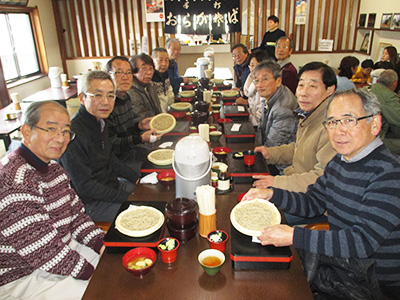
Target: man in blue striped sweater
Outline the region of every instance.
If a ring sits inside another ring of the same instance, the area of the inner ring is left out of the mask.
[[[400,158],[389,151],[378,137],[381,126],[381,119],[379,102],[373,94],[355,89],[338,93],[328,103],[324,125],[328,131],[330,143],[338,153],[327,165],[323,175],[319,177],[314,185],[310,185],[306,193],[296,193],[274,188],[266,189],[251,189],[242,200],[248,200],[261,197],[271,201],[284,212],[304,217],[312,217],[327,211],[330,231],[317,231],[299,227],[290,227],[286,225],[277,225],[264,229],[259,237],[263,245],[287,246],[292,245],[304,254],[304,258],[317,255],[320,266],[324,263],[324,267],[317,270],[313,281],[308,278],[312,287],[319,295],[336,291],[335,299],[341,299],[339,290],[344,293],[349,292],[350,281],[354,281],[353,287],[361,294],[361,298],[351,298],[348,293],[344,299],[386,299],[399,299],[400,293]],[[358,270],[347,276],[354,265],[371,267],[363,268],[368,271],[360,275]],[[353,278],[369,278],[367,284]],[[305,266],[309,262],[302,260]],[[329,282],[328,275],[333,281]],[[319,299],[332,299],[328,297]]]

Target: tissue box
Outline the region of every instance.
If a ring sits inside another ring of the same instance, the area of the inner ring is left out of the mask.
[[[227,144],[228,143],[254,143],[255,137],[255,133],[253,125],[249,122],[247,122],[239,123],[242,125],[239,130],[240,131],[232,131],[232,126],[237,123],[231,122],[233,123],[227,123],[223,124],[224,128],[225,136]]]

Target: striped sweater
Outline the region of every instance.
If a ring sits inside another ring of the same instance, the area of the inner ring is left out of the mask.
[[[368,258],[376,260],[376,275],[381,287],[400,286],[400,158],[392,154],[382,145],[381,145],[360,160],[350,163],[342,161],[340,155],[336,155],[328,164],[323,175],[308,189],[307,193],[293,193],[275,188],[272,200],[280,209],[288,213],[305,217],[311,217],[322,214],[327,209],[330,231],[317,231],[296,227],[294,231],[293,244],[295,248],[303,249],[309,252],[334,257],[357,258],[361,259]]]
[[[80,279],[89,279],[94,270],[93,266],[77,252],[67,247],[72,239],[91,248],[99,253],[104,235],[84,212],[84,207],[71,186],[67,175],[60,165],[52,160],[48,165],[37,161],[27,149],[19,148],[3,158],[0,164],[0,286],[30,274],[36,269],[41,269],[50,273],[74,277]]]
[[[117,157],[119,157],[124,154],[130,151],[137,145],[142,143],[141,135],[141,131],[138,126],[138,122],[135,122],[135,118],[136,116],[134,112],[131,100],[127,93],[124,98],[118,96],[116,99],[114,108],[108,119],[108,126],[110,139],[113,146],[113,150]]]

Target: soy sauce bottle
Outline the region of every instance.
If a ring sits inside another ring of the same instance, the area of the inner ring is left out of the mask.
[[[218,180],[218,190],[223,191],[228,191],[230,188],[230,178],[227,171],[227,166],[222,165],[221,167],[220,165],[220,174]]]

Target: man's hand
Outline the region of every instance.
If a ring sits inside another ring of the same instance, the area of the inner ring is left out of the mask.
[[[141,136],[142,142],[150,142],[150,139],[152,135],[156,137],[156,140],[159,140],[162,136],[162,134],[156,134],[156,129],[152,129],[152,130],[145,131]]]
[[[269,149],[264,146],[259,146],[255,148],[254,151],[257,152],[261,152],[263,156],[265,159],[269,159],[270,158],[270,154],[268,150]]]
[[[248,100],[244,99],[243,97],[240,97],[236,99],[235,102],[236,104],[241,105],[248,105]]]
[[[252,178],[255,179],[259,179],[253,182],[253,186],[256,188],[266,188],[274,186],[274,176],[268,175],[253,175]]]
[[[252,200],[255,199],[260,198],[268,200],[272,197],[273,193],[273,190],[269,189],[262,189],[252,188],[243,196],[242,201]]]
[[[289,246],[293,245],[293,242],[294,228],[287,225],[286,225],[278,224],[280,225],[275,225],[264,229],[263,228],[262,233],[258,238],[263,246],[268,245],[273,245],[277,247]]]
[[[151,119],[154,117],[149,117],[144,119],[139,122],[138,126],[140,130],[149,130],[150,128],[150,124],[149,126]]]

